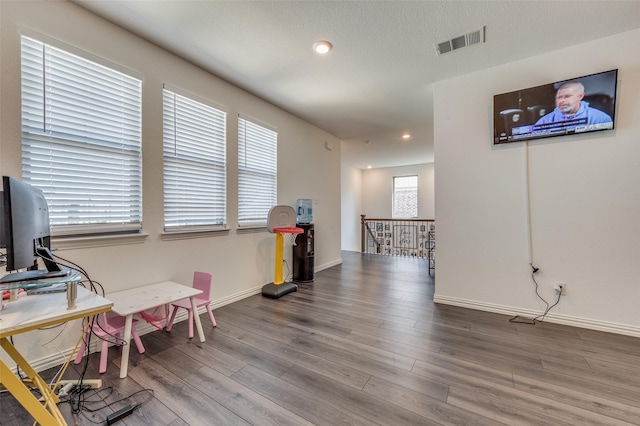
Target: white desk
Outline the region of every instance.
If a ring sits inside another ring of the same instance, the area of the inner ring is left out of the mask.
[[[163,282],[130,289],[108,294],[106,297],[113,302],[113,306],[112,311],[118,315],[126,317],[124,334],[123,338],[125,343],[123,346],[120,373],[120,378],[125,378],[127,375],[131,338],[131,331],[133,316],[134,314],[168,304],[189,297],[194,314],[194,318],[200,342],[204,342],[205,338],[195,301],[195,296],[203,292],[200,290],[170,281]]]
[[[84,317],[93,316],[110,310],[112,303],[79,285],[75,301],[75,308],[68,310],[68,302],[66,293],[55,293],[26,296],[21,297],[17,300],[6,304],[5,308],[0,314],[0,345],[5,351],[27,375],[33,385],[38,387],[45,400],[45,405],[39,402],[22,381],[17,378],[5,363],[0,360],[0,381],[40,425],[67,425],[55,404],[60,401],[48,385],[35,371],[11,343],[8,337],[40,328],[59,324]]]

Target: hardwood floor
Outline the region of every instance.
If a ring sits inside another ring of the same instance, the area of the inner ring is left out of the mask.
[[[126,405],[142,403],[133,414],[117,424],[127,425],[465,425],[640,425],[640,339],[546,323],[531,325],[509,323],[506,316],[432,303],[434,288],[424,260],[343,252],[343,264],[317,273],[313,284],[300,284],[299,291],[275,300],[257,295],[215,310],[218,327],[212,330],[206,314],[202,317],[207,339],[205,343],[187,339],[186,322],[177,323],[171,333],[160,331],[141,336],[147,352],[141,356],[132,350],[128,379],[118,379],[118,350],[110,349],[113,355],[99,395],[85,394],[87,407],[98,411],[72,415],[69,403],[60,406],[69,424],[87,425],[102,424],[109,413]],[[11,396],[3,393],[0,397],[0,425],[30,425],[30,418]],[[98,354],[92,354],[87,367],[87,377],[97,377]],[[133,394],[129,399],[103,409],[102,399],[112,402]],[[135,393],[143,389],[152,389],[154,393]],[[67,371],[67,377],[75,377],[75,371]]]

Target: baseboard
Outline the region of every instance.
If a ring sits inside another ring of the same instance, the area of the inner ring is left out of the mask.
[[[314,272],[318,272],[343,263],[341,258],[325,263],[321,265],[317,265]]]
[[[554,323],[588,329],[636,337],[640,337],[640,327],[633,326],[566,315],[558,314],[551,312],[545,316],[545,322],[549,322]],[[499,305],[458,298],[443,296],[435,294],[433,303],[456,306],[512,316],[519,315],[534,318],[542,313],[539,311],[515,308],[510,306]]]

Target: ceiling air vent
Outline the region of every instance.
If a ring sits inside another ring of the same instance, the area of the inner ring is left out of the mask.
[[[464,35],[458,36],[446,41],[436,44],[436,50],[439,56],[440,55],[465,47],[484,42],[484,26],[482,28],[475,30]]]

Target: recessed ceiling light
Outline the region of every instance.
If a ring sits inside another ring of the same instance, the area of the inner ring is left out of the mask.
[[[369,165],[368,164],[367,169],[371,169],[372,167],[373,166]]]
[[[317,53],[323,55],[329,53],[332,49],[332,45],[331,43],[327,41],[321,40],[322,41],[317,41],[313,46],[313,50]]]
[[[402,138],[404,139],[408,139],[412,136],[410,134],[406,133],[402,135]]]

